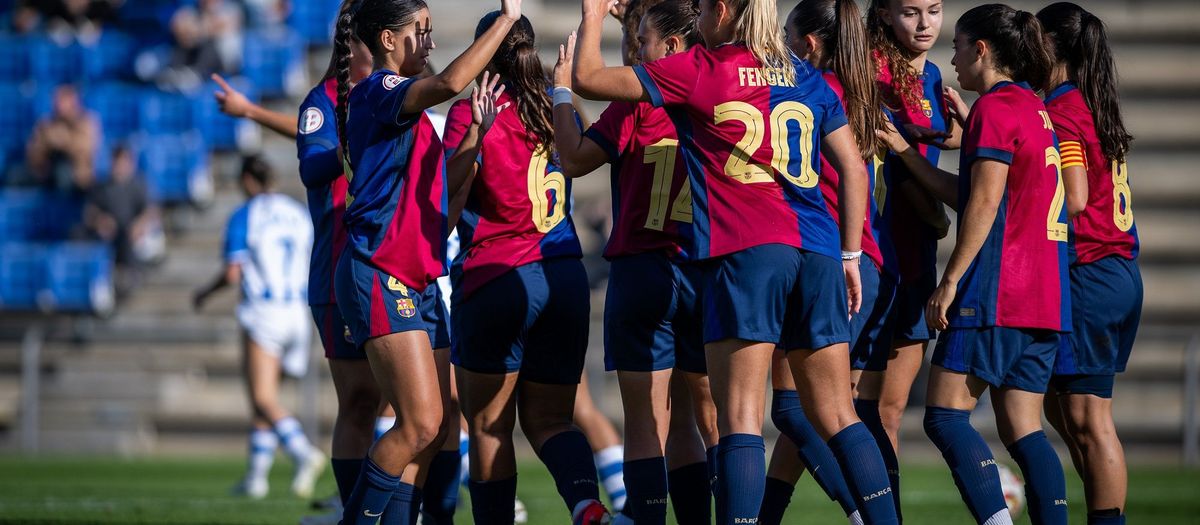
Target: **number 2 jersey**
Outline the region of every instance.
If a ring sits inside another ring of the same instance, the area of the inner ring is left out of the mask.
[[[765,244],[782,244],[840,259],[840,235],[818,187],[820,138],[846,124],[844,110],[833,92],[812,65],[794,58],[795,81],[787,79],[782,69],[765,68],[743,44],[728,44],[710,50],[703,46],[693,46],[689,51],[633,67],[655,106],[665,107],[676,127],[690,180],[693,205],[693,260],[717,257]]]
[[[225,237],[224,256],[227,264],[238,264],[241,272],[241,299],[239,310],[264,306],[281,306],[304,305],[307,298],[307,286],[309,270],[309,257],[313,239],[312,225],[305,209],[292,198],[276,193],[262,193],[250,199],[233,213],[228,224]]]
[[[980,98],[971,109],[965,129],[959,175],[959,223],[961,228],[973,181],[971,169],[975,161],[988,159],[1009,165],[1004,193],[987,239],[959,282],[956,304],[949,311],[951,327],[1004,327],[1070,332],[1071,316],[1067,270],[1068,225],[1058,151],[1052,124],[1042,102],[1026,84],[1001,82]]]
[[[1087,264],[1109,256],[1117,256],[1131,260],[1136,259],[1139,249],[1139,240],[1131,206],[1131,193],[1125,163],[1108,159],[1104,153],[1095,129],[1094,119],[1081,93],[1074,84],[1068,82],[1059,86],[1048,95],[1045,102],[1058,137],[1063,170],[1069,167],[1082,167],[1086,170],[1088,193],[1087,206],[1073,221],[1073,236],[1074,264]]]
[[[336,128],[337,79],[330,77],[312,89],[301,105],[296,137],[301,180],[306,187],[308,206],[314,229],[314,237],[308,280],[309,301],[311,305],[335,304],[334,273],[338,260],[346,244],[346,233],[342,223],[346,202],[347,184],[337,149],[339,141]]]
[[[349,95],[346,131],[350,169],[346,176],[348,186],[344,222],[353,254],[413,289],[423,291],[427,285],[445,273],[448,198],[444,175],[444,155],[442,143],[425,111],[405,115],[401,110],[406,91],[416,79],[405,78],[386,70],[379,70],[356,85]]]
[[[547,149],[549,145],[536,144],[520,119],[516,101],[505,92],[497,104],[512,103],[511,107],[500,113],[482,141],[476,161],[477,171],[457,227],[461,242],[461,251],[453,263],[451,277],[455,292],[467,297],[486,283],[517,267],[543,260],[560,257],[581,257],[582,251],[571,216],[571,181],[564,176]],[[453,104],[447,116],[445,135],[446,150],[450,155],[460,145],[472,120],[470,101],[465,99]]]

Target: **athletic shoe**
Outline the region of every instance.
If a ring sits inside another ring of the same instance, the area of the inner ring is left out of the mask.
[[[313,448],[309,455],[303,462],[296,465],[296,470],[293,479],[291,489],[296,496],[307,499],[311,497],[316,483],[328,462],[327,457],[317,449]]]
[[[573,525],[608,525],[611,521],[612,517],[602,503],[597,500],[587,500],[578,503],[572,514],[573,518]]]
[[[238,484],[233,487],[231,494],[235,496],[243,496],[255,500],[259,500],[265,498],[269,491],[268,480],[264,478],[247,477],[242,479]]]
[[[514,499],[514,525],[521,525],[527,523],[528,519],[528,513],[526,507],[519,499]]]

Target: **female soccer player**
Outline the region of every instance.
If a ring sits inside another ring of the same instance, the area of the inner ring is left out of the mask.
[[[970,9],[957,21],[953,62],[961,85],[982,95],[967,117],[959,177],[937,169],[895,132],[887,134],[889,146],[897,152],[919,181],[959,213],[957,242],[943,276],[925,311],[931,329],[943,330],[934,354],[923,426],[948,463],[963,498],[978,523],[991,525],[1012,523],[1002,494],[995,460],[979,433],[970,426],[969,416],[983,392],[990,388],[1001,439],[1024,473],[1030,514],[1035,523],[1064,524],[1068,521],[1062,465],[1041,428],[1042,402],[1062,333],[1071,327],[1070,299],[1066,281],[1068,228],[1058,151],[1049,115],[1029,84],[1044,85],[1049,75],[1050,62],[1040,25],[1033,15],[998,3]]]
[[[465,181],[443,178],[444,159],[441,144],[424,110],[456,95],[480,73],[520,13],[520,0],[502,0],[502,16],[442,73],[418,79],[433,45],[428,9],[422,0],[361,0],[354,10],[339,17],[334,50],[338,58],[336,116],[338,135],[346,166],[347,192],[344,220],[348,253],[338,261],[335,280],[336,301],[356,344],[363,346],[372,372],[383,395],[398,413],[397,424],[377,441],[369,453],[343,515],[343,523],[368,523],[387,513],[392,521],[415,514],[412,489],[401,487],[399,477],[412,460],[427,465],[445,438],[441,431],[449,397],[449,355],[433,353],[427,328],[442,306],[434,280],[443,273],[448,213],[447,200]],[[366,45],[374,60],[375,71],[350,93],[349,47],[353,37]]]
[[[499,106],[513,108],[500,113],[486,136],[472,124],[469,107],[461,101],[452,106],[447,119],[446,139],[451,176],[470,179],[469,190],[454,198],[467,203],[457,227],[464,248],[453,264],[452,320],[453,350],[461,402],[470,433],[471,500],[476,523],[512,523],[517,479],[512,434],[519,414],[523,431],[550,472],[575,524],[602,523],[610,518],[599,500],[596,469],[587,439],[572,423],[574,401],[584,364],[589,312],[588,288],[578,239],[570,215],[570,184],[554,161],[549,85],[538,56],[532,24],[523,16],[508,30],[487,69],[506,80]],[[479,21],[477,38],[502,14],[494,11]]]
[[[866,31],[856,4],[849,0],[803,0],[790,12],[785,25],[785,43],[793,53],[824,71],[823,76],[845,107],[848,121],[860,150],[865,157],[874,160],[876,151],[884,149],[874,133],[883,123],[867,42]],[[777,524],[781,521],[797,480],[807,465],[822,489],[842,506],[852,522],[859,521],[857,506],[827,444],[819,436],[805,415],[781,349],[777,349],[772,368],[773,394],[771,418],[783,434],[776,444],[768,471],[767,486],[760,515],[760,523]],[[890,347],[890,336],[884,329],[894,293],[895,278],[884,270],[884,257],[872,228],[877,209],[871,201],[867,220],[863,222],[862,243],[864,257],[861,266],[863,307],[851,317],[851,367],[855,374],[862,374],[864,369],[878,371],[885,365]],[[838,219],[838,173],[822,155],[819,186],[831,215]]]
[[[757,520],[765,479],[764,448],[761,433],[764,396],[762,384],[769,372],[772,352],[777,345],[794,350],[787,354],[795,377],[821,437],[828,440],[868,523],[895,523],[884,464],[870,434],[855,416],[850,391],[847,311],[856,313],[861,299],[858,269],[863,218],[866,214],[866,170],[837,97],[812,66],[792,58],[782,42],[774,0],[701,0],[698,26],[706,45],[637,67],[605,68],[600,51],[600,27],[612,1],[586,0],[584,4],[573,82],[583,97],[608,100],[645,101],[667,108],[677,126],[693,198],[693,241],[688,254],[703,262],[702,289],[706,359],[718,412],[717,511],[719,523],[753,523]],[[841,238],[817,188],[819,147],[841,175],[840,214],[844,221]]]
[[[893,154],[884,157],[874,194],[880,211],[877,229],[894,249],[884,251],[887,268],[899,278],[895,300],[888,319],[892,340],[890,354],[884,370],[867,370],[857,385],[856,407],[860,418],[872,429],[889,471],[890,482],[899,513],[900,484],[898,459],[898,434],[912,385],[922,365],[927,344],[935,336],[928,328],[923,314],[926,303],[937,283],[937,240],[947,235],[949,224],[943,205],[913,179],[904,163]],[[873,0],[866,15],[880,91],[890,115],[909,143],[936,167],[942,149],[957,149],[961,141],[961,126],[946,118],[941,71],[927,56],[941,32],[943,17],[943,0]]]
[[[1089,524],[1123,524],[1127,484],[1124,455],[1111,415],[1114,374],[1124,371],[1138,327],[1143,294],[1140,274],[1136,261],[1139,243],[1131,206],[1131,195],[1125,161],[1131,139],[1124,126],[1119,105],[1116,70],[1102,21],[1074,3],[1062,2],[1044,8],[1037,15],[1050,41],[1055,63],[1047,88],[1046,104],[1059,141],[1067,208],[1074,225],[1074,254],[1070,274],[1073,330],[1066,345],[1061,346],[1051,384],[1056,394],[1045,399],[1048,418],[1069,445],[1075,465],[1084,480]]]
[[[705,373],[697,295],[699,268],[686,262],[686,240],[691,223],[690,190],[683,165],[677,161],[678,138],[666,112],[645,102],[618,102],[611,104],[586,133],[580,133],[572,100],[571,78],[576,35],[572,35],[561,49],[555,69],[555,142],[567,177],[584,176],[607,162],[613,163],[613,215],[616,219],[604,256],[611,261],[605,312],[606,368],[617,370],[625,412],[627,515],[640,524],[666,523],[669,482],[665,455],[671,419],[671,383],[675,368],[699,382]],[[651,7],[642,19],[636,36],[640,44],[638,62],[648,62],[682,52],[701,41],[695,28],[696,10],[688,1],[668,0]],[[710,489],[701,484],[698,492],[691,494],[682,522],[711,521],[708,513],[696,516]]]

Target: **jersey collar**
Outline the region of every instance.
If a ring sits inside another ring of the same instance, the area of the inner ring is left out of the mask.
[[[1068,81],[1061,84],[1055,88],[1048,94],[1044,100],[1045,105],[1049,103],[1053,100],[1077,88],[1073,82]]]
[[[1016,82],[1005,80],[1006,81],[1001,81],[994,85],[987,93],[990,94],[999,90],[1009,85],[1015,85],[1023,89],[1032,90],[1031,86],[1026,82]]]

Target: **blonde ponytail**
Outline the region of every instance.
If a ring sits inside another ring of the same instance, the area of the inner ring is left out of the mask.
[[[784,44],[782,28],[779,26],[776,0],[725,0],[726,4],[734,14],[734,36],[736,41],[743,42],[764,68],[778,68],[790,84],[795,84],[795,71],[790,52]]]

